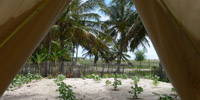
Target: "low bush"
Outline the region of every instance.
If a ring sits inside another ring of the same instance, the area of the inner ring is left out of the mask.
[[[99,77],[99,75],[92,74],[92,77],[94,81],[99,82],[101,81],[101,77]]]
[[[131,94],[135,94],[131,97],[135,98],[138,98],[138,94],[141,94],[143,92],[143,88],[138,86],[138,84],[140,80],[139,78],[135,76],[136,77],[132,77],[132,80],[134,80],[134,86],[131,86],[131,90],[128,92]]]
[[[59,87],[56,91],[58,91],[60,94],[62,99],[65,100],[76,100],[76,98],[74,94],[75,94],[71,88],[73,86],[67,85],[63,82],[62,81],[59,83],[57,83],[58,88]]]
[[[156,95],[160,97],[159,98],[158,100],[179,100],[176,95],[176,97],[173,97],[167,94],[163,94],[155,93],[154,92],[152,93]]]
[[[114,81],[112,85],[114,88],[114,90],[117,90],[118,85],[122,85],[121,81],[116,78],[114,78]]]
[[[64,75],[60,74],[61,75],[58,75],[54,81],[56,83],[58,83],[62,81],[66,78]]]
[[[106,79],[106,83],[105,81],[106,85],[110,85],[111,83],[111,81],[107,80]]]
[[[159,83],[159,81],[157,81],[161,78],[160,77],[156,75],[152,78],[153,80],[153,85],[157,86]]]
[[[25,84],[32,82],[34,80],[41,80],[43,77],[42,76],[38,74],[34,74],[34,75],[29,72],[25,75],[19,74],[16,75],[16,76],[13,80],[9,86],[7,90],[17,87],[21,87],[24,83]]]

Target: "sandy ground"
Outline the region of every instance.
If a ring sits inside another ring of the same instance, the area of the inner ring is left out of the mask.
[[[128,92],[133,84],[133,80],[129,79],[125,80],[121,79],[122,81],[122,85],[118,87],[119,91],[113,91],[113,86],[111,85],[105,86],[105,81],[109,79],[109,80],[113,82],[113,78],[104,79],[99,83],[96,82],[91,79],[85,79],[85,80],[78,78],[67,79],[63,81],[68,85],[72,85],[73,89],[73,90],[76,94],[77,99],[84,100],[130,100],[128,99],[132,97],[131,96]],[[19,88],[15,90],[11,91],[6,91],[2,97],[1,96],[0,100],[61,100],[59,97],[59,93],[55,91],[58,88],[53,81],[53,79],[42,79],[41,81],[29,83],[30,84],[26,84]],[[162,94],[171,94],[171,89],[172,87],[170,83],[168,83],[160,82],[158,86],[155,87],[152,83],[152,80],[144,79],[140,79],[139,86],[142,86],[144,90],[139,96],[142,100],[158,100],[159,97],[151,93],[154,92]]]

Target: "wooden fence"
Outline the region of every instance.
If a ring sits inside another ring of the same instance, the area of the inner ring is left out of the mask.
[[[68,77],[73,77],[77,78],[83,75],[85,76],[91,74],[98,74],[102,76],[105,74],[108,74],[115,73],[115,71],[118,65],[116,64],[104,64],[102,63],[95,65],[91,63],[87,64],[77,64],[70,62],[64,62],[63,70],[59,70],[62,68],[60,67],[61,63],[59,62],[57,62],[57,69],[59,74],[63,74],[67,76]],[[147,77],[145,76],[151,77],[158,73],[159,63],[155,63],[153,64],[146,61],[146,63],[142,62],[143,63],[138,62],[134,61],[136,62],[125,64],[121,64],[121,68],[120,72],[124,74],[126,74],[130,77],[134,75],[141,77]],[[42,62],[40,65],[40,74],[45,77],[46,76],[50,75],[54,75],[56,74],[55,70],[55,66],[53,62],[49,62],[49,65],[48,67],[47,65],[48,62]],[[28,63],[25,63],[19,72],[21,74],[26,74],[29,72],[35,74],[33,73],[38,73],[38,66],[36,63],[30,62],[26,62]],[[69,76],[67,75],[71,74],[71,76]]]

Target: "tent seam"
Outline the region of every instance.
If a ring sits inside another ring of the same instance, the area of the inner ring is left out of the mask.
[[[44,7],[45,9],[46,5],[52,0],[44,0],[31,14],[16,27],[16,29],[14,29],[14,31],[9,34],[8,37],[5,37],[7,38],[0,43],[0,48],[2,48],[10,39],[11,41],[11,39],[15,34],[16,36],[17,31],[18,33],[20,29],[21,29],[30,21],[38,14],[43,10]]]

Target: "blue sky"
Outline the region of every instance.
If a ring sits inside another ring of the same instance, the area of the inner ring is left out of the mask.
[[[146,46],[147,48],[147,52],[145,53],[146,57],[146,59],[159,59],[155,50],[152,44],[152,43],[149,38],[148,38],[150,46],[151,47]],[[78,52],[79,52],[78,57],[82,57],[82,53],[83,55],[82,50],[83,50],[80,46]],[[128,56],[129,55],[132,57],[129,59],[134,59],[135,57],[133,52],[128,52]],[[101,15],[101,20],[106,20],[110,17],[107,16]],[[108,3],[112,0],[105,0],[106,4],[110,4]],[[143,48],[141,46],[137,49],[142,50]]]

